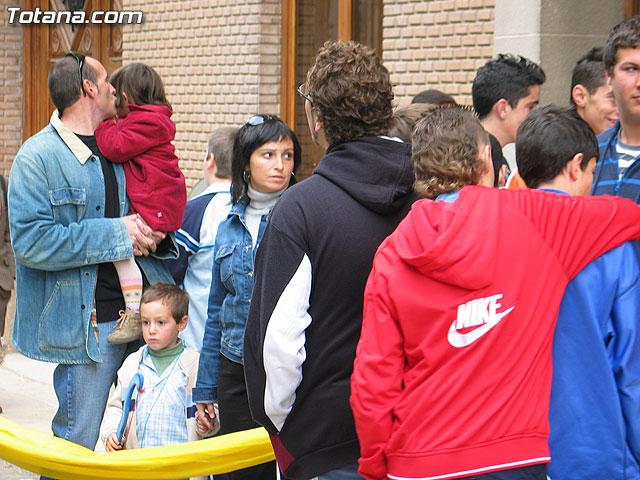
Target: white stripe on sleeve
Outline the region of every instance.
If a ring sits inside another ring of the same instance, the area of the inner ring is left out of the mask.
[[[280,431],[295,401],[295,392],[302,380],[302,365],[306,359],[305,340],[305,331],[312,321],[308,312],[311,289],[312,271],[310,259],[305,253],[297,270],[283,291],[274,309],[267,326],[263,348],[263,361],[266,377],[264,403],[265,412],[276,428]]]

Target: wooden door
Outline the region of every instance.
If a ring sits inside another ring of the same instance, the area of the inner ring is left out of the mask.
[[[122,65],[122,30],[120,24],[81,24],[77,25],[61,23],[62,24],[37,24],[23,25],[24,64],[23,121],[23,141],[39,131],[47,124],[55,108],[49,98],[47,82],[48,71],[52,63],[63,56],[69,51],[75,51],[98,59],[110,73]],[[122,0],[23,0],[23,10],[34,11],[37,6],[44,11],[73,11],[84,10],[87,19],[95,11],[123,10]]]
[[[297,86],[305,81],[307,72],[313,64],[318,49],[328,40],[355,40],[374,48],[381,56],[382,36],[382,0],[282,0],[282,37],[281,118],[294,129],[302,148],[303,162],[296,176],[301,179],[308,177],[324,154],[324,151],[313,142],[308,128],[303,100],[296,93]]]
[[[627,18],[635,15],[639,15],[640,13],[640,0],[625,0],[624,4],[625,14]]]

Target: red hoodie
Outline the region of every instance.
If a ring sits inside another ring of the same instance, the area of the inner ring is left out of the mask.
[[[154,230],[168,232],[177,230],[182,226],[183,216],[187,198],[184,176],[179,167],[173,143],[176,131],[175,123],[170,119],[172,111],[165,105],[128,105],[130,113],[116,123],[110,120],[101,123],[95,133],[98,146],[102,154],[110,161],[124,164],[127,191],[133,211],[139,213]]]
[[[627,240],[640,237],[640,208],[627,199],[608,197],[575,197],[534,190],[501,190],[467,186],[454,203],[419,200],[395,232],[384,241],[377,252],[365,291],[363,324],[351,381],[351,401],[361,448],[360,473],[368,479],[399,478],[443,479],[461,477],[548,462],[548,409],[551,381],[551,346],[556,317],[566,284],[590,261]]]

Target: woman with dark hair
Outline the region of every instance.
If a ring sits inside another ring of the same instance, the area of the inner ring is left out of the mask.
[[[232,168],[232,207],[227,219],[220,224],[215,243],[214,259],[207,317],[196,385],[193,391],[193,399],[197,406],[198,425],[202,433],[212,427],[212,421],[217,415],[215,404],[219,405],[221,433],[229,433],[259,427],[252,419],[249,409],[244,376],[243,357],[244,332],[252,293],[255,255],[266,225],[268,215],[286,188],[296,180],[294,174],[301,161],[301,150],[294,132],[275,115],[255,115],[238,132],[234,142]],[[264,464],[230,473],[231,479],[275,479],[275,461]]]

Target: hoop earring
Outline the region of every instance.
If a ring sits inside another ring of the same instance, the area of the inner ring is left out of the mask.
[[[245,182],[245,183],[249,184],[250,180],[250,174],[249,170],[244,170],[243,175],[243,179]]]

